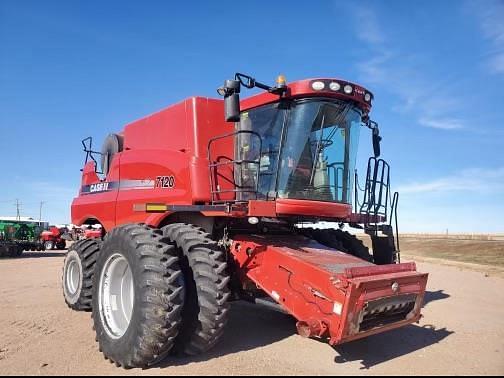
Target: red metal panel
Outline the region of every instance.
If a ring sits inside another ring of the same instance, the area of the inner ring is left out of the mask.
[[[189,165],[190,155],[180,151],[160,150],[142,150],[136,149],[123,152],[121,159],[121,172],[120,177],[121,187],[118,194],[117,207],[117,224],[140,222],[145,222],[148,214],[133,211],[133,205],[141,203],[167,203],[177,205],[192,205],[191,183]],[[156,181],[158,177],[174,177],[173,187],[156,187]],[[124,185],[129,181],[145,182],[145,187],[136,187],[128,188]]]
[[[72,223],[76,225],[82,225],[89,219],[97,219],[107,231],[116,226],[116,204],[118,189],[116,188],[111,190],[100,192],[90,195],[80,195],[73,201],[71,209],[72,215]],[[82,186],[99,183],[101,182],[98,177],[94,172],[94,162],[86,165],[82,181]],[[110,168],[110,171],[107,177],[107,182],[115,182],[119,181],[120,160],[121,153],[115,155]],[[93,182],[96,178],[98,180]]]
[[[276,208],[276,201],[268,201],[254,200],[249,202],[248,211],[248,216],[253,217],[277,217]]]
[[[323,202],[305,200],[285,199],[278,199],[276,202],[276,212],[280,215],[299,215],[345,219],[351,215],[352,211],[352,206],[350,205],[337,203]]]
[[[190,104],[191,98],[184,101],[127,125],[124,131],[124,146],[125,150],[147,150],[145,149],[160,150],[185,151],[191,153],[195,153],[189,149],[189,141],[190,137],[188,134],[191,130],[188,126],[188,121],[186,113],[186,108],[188,101]]]

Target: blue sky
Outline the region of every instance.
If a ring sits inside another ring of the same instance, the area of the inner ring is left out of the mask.
[[[14,200],[20,198],[23,215],[38,216],[39,201],[45,201],[44,214],[51,222],[68,222],[70,201],[78,189],[83,156],[79,140],[91,135],[101,142],[107,133],[120,130],[124,124],[192,95],[215,96],[215,89],[236,71],[249,73],[262,80],[271,82],[281,72],[290,80],[321,76],[340,77],[358,82],[375,92],[374,119],[380,123],[383,136],[383,157],[391,162],[394,187],[401,191],[400,221],[404,231],[504,232],[504,1],[426,1],[419,3],[400,1],[235,2],[99,1],[33,1],[1,0],[0,8],[0,215],[15,215]],[[371,151],[367,135],[363,132],[360,156],[361,171]]]

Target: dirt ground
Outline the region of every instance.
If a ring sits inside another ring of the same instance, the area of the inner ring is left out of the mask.
[[[419,263],[420,270],[430,273],[429,290],[421,324],[394,331],[342,346],[335,349],[321,342],[303,339],[295,334],[294,321],[285,315],[245,304],[235,304],[224,340],[208,355],[194,359],[168,359],[162,366],[144,371],[139,370],[127,371],[119,370],[103,359],[95,343],[89,314],[72,312],[65,307],[60,288],[60,272],[64,253],[29,253],[18,259],[0,261],[0,375],[117,375],[213,375],[230,374],[265,375],[276,374],[345,375],[404,375],[423,374],[464,375],[469,374],[504,375],[504,279],[479,272],[431,263]]]
[[[406,251],[407,254],[421,257],[434,258],[490,266],[496,268],[504,268],[504,241],[491,241],[444,239],[431,239],[406,237],[408,238],[401,238],[400,242],[401,250]]]

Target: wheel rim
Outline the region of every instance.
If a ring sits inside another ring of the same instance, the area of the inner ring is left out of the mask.
[[[121,254],[113,254],[107,261],[102,272],[99,289],[100,296],[99,300],[101,320],[108,335],[112,338],[117,339],[122,337],[126,332],[129,326],[133,312],[134,302],[134,284],[132,272],[128,262]]]
[[[76,260],[72,260],[69,264],[68,266],[67,273],[67,280],[66,278],[67,287],[69,294],[74,295],[76,294],[79,288],[81,280],[81,274],[78,262]]]

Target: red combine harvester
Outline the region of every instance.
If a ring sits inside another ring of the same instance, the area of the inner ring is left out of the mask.
[[[69,307],[76,310],[92,310],[97,339],[106,358],[125,368],[152,366],[173,351],[193,355],[206,352],[218,342],[226,325],[230,301],[244,300],[276,307],[296,317],[299,335],[327,340],[332,346],[419,322],[428,275],[418,273],[414,264],[401,264],[397,239],[397,195],[390,191],[389,165],[380,158],[380,137],[377,124],[369,119],[373,95],[363,87],[338,79],[312,79],[288,84],[281,76],[273,88],[243,74],[237,74],[217,91],[225,100],[194,97],[128,125],[122,132],[108,136],[101,152],[93,151],[91,137],[83,141],[86,157],[80,193],[71,206],[73,224],[100,224],[105,238],[81,240],[71,247],[65,261],[63,276],[64,296]],[[369,159],[365,186],[361,193],[355,169],[359,134],[364,125],[371,129],[375,156]],[[342,229],[346,225],[363,230],[371,237],[373,254],[358,238]],[[262,89],[266,91],[240,102],[239,93],[243,87]],[[336,228],[320,228],[320,222],[332,222]]]

